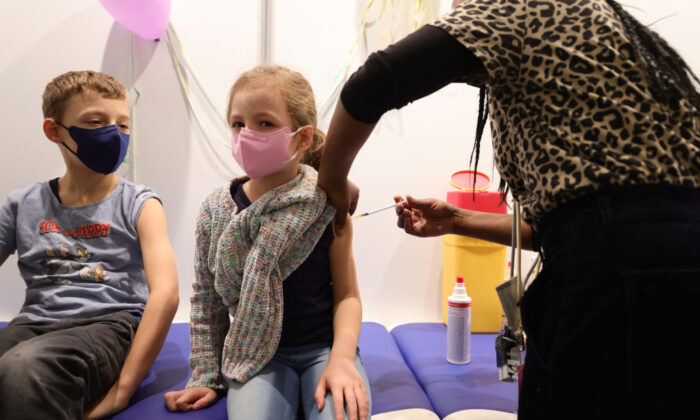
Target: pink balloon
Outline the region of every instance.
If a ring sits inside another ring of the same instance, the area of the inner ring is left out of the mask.
[[[167,28],[171,6],[171,0],[100,0],[101,4],[110,14],[115,20],[137,35],[147,39],[158,39],[163,35]]]

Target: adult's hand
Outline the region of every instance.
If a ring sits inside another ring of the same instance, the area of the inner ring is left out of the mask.
[[[422,199],[416,199],[407,195],[404,201],[401,196],[393,196],[396,203],[397,226],[409,234],[420,237],[426,237],[437,236],[455,232],[455,220],[458,210],[456,207],[444,201],[432,198]]]
[[[424,199],[416,199],[408,195],[404,201],[400,196],[395,196],[397,220],[397,226],[412,235],[420,237],[438,236],[445,234],[455,234],[475,238],[508,246],[512,246],[511,242],[512,234],[512,214],[499,214],[462,209],[444,201],[432,198]],[[530,225],[523,221],[521,222],[522,248],[528,250],[533,250],[532,229]]]
[[[359,188],[353,183],[347,179],[339,178],[335,181],[326,179],[319,176],[318,182],[318,186],[326,192],[328,199],[337,210],[334,222],[334,228],[336,236],[342,236],[348,213],[352,215],[356,209],[359,196]]]

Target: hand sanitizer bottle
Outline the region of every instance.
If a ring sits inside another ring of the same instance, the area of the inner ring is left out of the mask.
[[[456,283],[453,292],[448,298],[447,346],[447,362],[455,364],[465,364],[470,362],[471,314],[471,306],[472,298],[468,296],[465,288],[463,277],[457,276]]]

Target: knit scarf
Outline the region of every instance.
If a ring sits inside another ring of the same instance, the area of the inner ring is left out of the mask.
[[[297,175],[293,180],[267,192],[245,209],[232,217],[218,240],[216,259],[216,287],[228,308],[234,308],[232,324],[225,339],[224,348],[230,349],[230,357],[223,358],[222,373],[234,381],[245,382],[254,376],[271,360],[277,349],[281,337],[283,314],[283,290],[282,283],[311,253],[335,213],[335,209],[327,202],[325,192],[317,186],[317,172],[309,166],[301,165]],[[227,288],[224,294],[219,288]]]

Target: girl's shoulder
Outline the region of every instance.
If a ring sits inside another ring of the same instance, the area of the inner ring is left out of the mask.
[[[201,205],[201,210],[204,211],[216,213],[222,211],[229,213],[235,210],[236,206],[230,192],[230,188],[232,181],[231,181],[215,189],[206,196]]]

